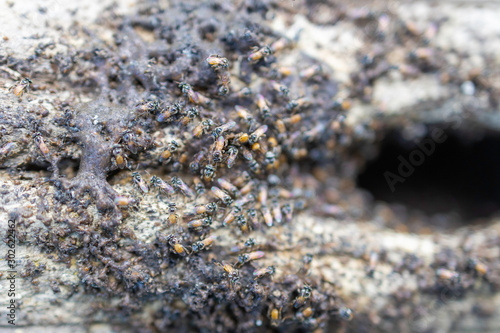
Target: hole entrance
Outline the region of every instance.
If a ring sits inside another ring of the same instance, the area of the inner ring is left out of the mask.
[[[489,218],[500,212],[500,132],[482,131],[447,130],[447,124],[441,126],[429,127],[425,137],[416,141],[404,139],[403,134],[393,130],[388,133],[381,142],[379,155],[367,163],[357,178],[358,186],[370,192],[375,201],[382,201],[391,204],[402,204],[410,211],[418,211],[427,215],[442,214],[454,214],[453,225],[445,225],[441,227],[456,227],[477,219]]]

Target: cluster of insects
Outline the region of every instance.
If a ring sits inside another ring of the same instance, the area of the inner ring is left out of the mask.
[[[174,129],[175,135],[157,140],[156,147],[149,153],[153,162],[149,163],[150,172],[134,171],[130,175],[138,196],[155,196],[166,203],[164,227],[174,233],[163,239],[171,253],[181,257],[197,255],[217,245],[216,229],[229,228],[238,237],[251,235],[255,231],[265,233],[267,229],[293,222],[293,215],[307,207],[308,197],[307,183],[290,174],[289,162],[307,157],[308,147],[323,139],[324,132],[338,129],[338,121],[335,117],[324,124],[303,130],[303,126],[314,103],[308,96],[294,96],[283,80],[293,73],[291,68],[274,67],[272,77],[264,83],[260,92],[254,92],[248,86],[232,92],[230,79],[231,61],[222,55],[210,55],[203,61],[216,76],[216,96],[200,90],[186,79],[175,83],[178,98],[174,103],[152,98],[135,105],[136,119],[150,119],[161,129]],[[215,262],[234,289],[242,283],[241,269],[250,265],[254,266],[250,278],[257,283],[274,277],[277,266],[253,264],[266,256],[266,252],[253,248],[254,242],[249,242],[237,251],[238,257]],[[130,156],[136,156],[138,151],[134,147],[134,134],[128,131],[112,148],[111,161],[112,169],[132,169]],[[258,66],[293,43],[287,38],[280,38],[273,43],[251,49],[244,60],[251,66]],[[309,302],[313,288],[305,284],[287,312],[294,313],[298,321],[314,320],[314,311]],[[298,77],[305,82],[325,73],[318,64],[298,72]],[[269,309],[269,317],[273,325],[279,325],[288,315],[282,316],[283,308]],[[141,200],[136,197],[119,196],[115,202],[120,207],[136,206]],[[307,255],[298,273],[305,277],[309,271],[312,256]],[[167,176],[153,175],[155,168],[167,170]],[[182,236],[185,231],[191,236]]]
[[[30,130],[30,144],[37,157],[57,166],[57,160],[67,157],[80,160],[79,174],[73,179],[59,179],[56,197],[62,199],[59,204],[82,203],[83,208],[73,204],[72,209],[84,211],[92,200],[98,205],[102,229],[93,229],[83,222],[76,232],[83,235],[79,241],[69,244],[97,261],[95,267],[87,262],[81,272],[87,284],[111,291],[142,292],[154,290],[150,278],[158,274],[158,264],[164,272],[179,262],[204,262],[200,266],[213,274],[227,292],[242,295],[248,290],[255,294],[254,301],[271,325],[278,326],[284,323],[301,323],[313,329],[327,320],[328,310],[321,310],[320,288],[307,279],[311,270],[312,254],[298,259],[297,285],[288,285],[281,298],[271,299],[272,289],[280,289],[284,284],[279,274],[284,268],[272,262],[273,248],[255,241],[257,237],[292,225],[295,216],[315,199],[314,184],[300,173],[300,162],[314,155],[318,160],[331,158],[333,150],[323,148],[328,144],[333,148],[343,128],[342,112],[348,107],[327,107],[334,92],[322,87],[332,83],[324,67],[310,59],[297,67],[283,66],[277,61],[280,54],[295,45],[291,39],[248,29],[238,32],[229,31],[218,39],[221,46],[208,51],[185,45],[169,54],[147,49],[145,59],[130,61],[100,47],[76,53],[67,59],[61,53],[53,64],[63,76],[73,81],[72,71],[80,73],[82,61],[94,73],[92,77],[82,76],[81,85],[95,85],[102,90],[103,107],[93,104],[84,110],[76,106],[59,113],[67,133],[62,144],[51,134],[57,132],[43,129]],[[140,244],[129,226],[123,226],[120,235],[131,240],[133,246],[121,248],[114,239],[98,235],[116,234],[114,229],[127,224],[126,218],[152,202],[159,216],[157,244]],[[108,173],[130,181],[134,190],[125,194],[105,182]],[[0,161],[17,152],[20,142],[4,141],[0,147]],[[32,81],[26,78],[13,85],[9,91],[20,97],[29,91]],[[218,256],[224,241],[218,233],[226,233],[234,237],[236,246],[223,256]],[[138,48],[129,44],[134,37],[116,39],[116,48],[124,50]],[[208,289],[214,287],[213,281],[201,274],[196,276]],[[71,145],[81,148],[81,155],[66,154],[66,147]],[[156,37],[169,40],[167,29],[155,32]],[[116,107],[121,116],[109,116]],[[260,84],[250,84],[256,75]],[[102,220],[112,221],[105,228]],[[101,184],[104,191],[94,189]],[[192,292],[183,287],[186,295]]]

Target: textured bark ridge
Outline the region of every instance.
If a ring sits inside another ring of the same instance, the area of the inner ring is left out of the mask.
[[[499,331],[500,246],[495,167],[480,168],[455,156],[494,166],[499,127],[498,104],[498,4],[371,2],[363,3],[284,1],[180,1],[119,4],[91,1],[84,5],[54,2],[44,7],[29,1],[0,4],[2,40],[0,47],[0,155],[0,233],[5,236],[0,251],[8,253],[8,220],[16,221],[16,282],[17,326],[22,332],[51,331],[57,332],[270,331],[428,332]],[[5,291],[10,284],[4,260],[0,284]],[[445,170],[445,175],[433,179],[430,170]],[[11,328],[2,314],[0,330]]]

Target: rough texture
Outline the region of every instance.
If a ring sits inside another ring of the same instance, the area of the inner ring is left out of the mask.
[[[433,219],[375,201],[356,185],[356,178],[391,127],[401,129],[410,139],[426,136],[427,126],[453,121],[459,125],[498,129],[498,45],[493,3],[484,5],[368,2],[365,6],[335,2],[266,1],[216,2],[151,2],[118,6],[99,1],[73,11],[70,4],[55,3],[35,10],[27,2],[1,4],[4,40],[0,43],[1,99],[0,111],[1,221],[16,219],[19,299],[18,323],[25,331],[135,331],[154,332],[168,329],[218,331],[316,330],[331,331],[498,331],[500,302],[500,224],[495,218],[476,226],[459,227],[452,216],[446,216],[446,229],[433,224]],[[32,78],[31,90],[18,98],[9,87],[25,77]],[[211,67],[206,59],[216,53],[228,59],[228,69]],[[163,193],[150,183],[151,174],[167,182]],[[195,206],[217,203],[215,212],[192,212]],[[275,274],[254,277],[254,270],[275,266]],[[236,185],[218,196],[211,186],[225,187],[222,179]],[[236,104],[249,110],[252,120],[237,115]],[[216,241],[204,250],[195,251],[211,235]],[[258,128],[268,126],[261,138],[251,137]],[[249,262],[245,254],[261,255],[265,257]],[[234,164],[227,160],[238,150]],[[2,222],[0,232],[6,235],[6,225]],[[274,52],[264,55],[266,44]],[[245,184],[254,184],[247,194]],[[0,329],[9,329],[4,320]]]

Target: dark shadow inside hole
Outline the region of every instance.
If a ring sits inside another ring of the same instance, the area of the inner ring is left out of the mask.
[[[62,176],[66,177],[67,179],[71,179],[75,177],[77,175],[79,168],[80,162],[81,161],[77,159],[73,159],[65,158],[66,159],[61,159],[58,163],[58,167],[60,171]]]
[[[427,214],[454,213],[459,216],[458,223],[465,223],[478,218],[488,218],[500,211],[500,132],[471,132],[446,130],[444,140],[440,143],[433,140],[431,134],[419,143],[425,142],[434,141],[434,150],[427,154],[416,153],[417,150],[424,153],[415,143],[403,139],[401,133],[392,131],[383,139],[378,157],[368,163],[358,177],[358,185],[371,193],[376,201],[402,204],[410,209],[415,209]],[[412,155],[414,164],[407,168],[402,167],[402,159],[409,162]],[[429,128],[429,134],[436,128],[442,129],[448,127],[444,125],[440,127]],[[423,162],[419,165],[418,157],[424,156]],[[390,181],[395,191],[391,191]]]

